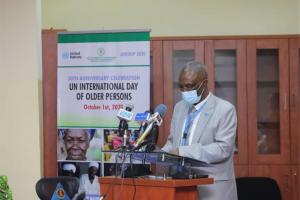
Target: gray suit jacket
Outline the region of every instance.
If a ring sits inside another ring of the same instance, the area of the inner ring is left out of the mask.
[[[215,181],[222,180],[235,179],[233,164],[233,158],[237,123],[235,107],[228,102],[217,97],[212,94],[211,93],[202,112],[196,126],[195,132],[192,139],[192,144],[188,146],[179,146],[186,115],[189,108],[187,104],[183,101],[178,102],[175,106],[171,124],[170,134],[165,145],[161,150],[168,152],[178,147],[180,156],[188,157],[211,164],[209,167],[196,167],[196,170],[200,171],[204,174],[207,174],[213,177]]]

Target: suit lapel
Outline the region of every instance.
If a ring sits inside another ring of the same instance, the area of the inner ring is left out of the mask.
[[[205,107],[204,107],[202,112],[201,113],[195,129],[195,132],[192,139],[192,143],[196,143],[199,141],[203,134],[205,130],[205,128],[213,113],[215,107],[216,99],[214,95],[212,94],[210,94],[210,96],[206,103]]]

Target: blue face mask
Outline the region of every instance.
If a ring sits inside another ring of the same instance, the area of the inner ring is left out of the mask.
[[[201,99],[203,93],[205,89],[206,88],[204,88],[199,96],[198,97],[197,90],[202,86],[203,82],[202,82],[198,88],[190,91],[185,91],[181,92],[182,99],[187,103],[190,105],[192,105],[199,102]]]

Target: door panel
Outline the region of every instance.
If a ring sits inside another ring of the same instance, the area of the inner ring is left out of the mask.
[[[247,90],[249,99],[248,104],[248,122],[249,158],[249,162],[253,164],[257,163],[261,164],[266,163],[277,163],[278,164],[289,163],[290,159],[289,136],[289,92],[288,41],[284,39],[267,39],[263,40],[247,40]]]
[[[162,41],[151,41],[151,67],[152,71],[151,76],[151,109],[154,110],[156,106],[164,102],[163,79],[163,57]],[[164,131],[164,122],[159,128],[159,132],[157,144],[159,147],[163,146],[166,140],[167,136],[165,132]]]
[[[248,177],[249,175],[249,166],[247,165],[236,165],[234,166],[236,179],[238,177]]]
[[[180,93],[178,89],[178,78],[180,71],[184,66],[185,63],[189,61],[196,60],[203,63],[204,59],[204,41],[199,41],[194,40],[190,41],[163,41],[163,57],[164,69],[163,73],[164,79],[164,102],[167,106],[168,110],[164,119],[164,129],[168,136],[169,133],[171,119],[172,115],[174,106],[180,99]]]
[[[236,142],[235,161],[236,164],[244,164],[248,163],[247,138],[247,104],[246,81],[246,40],[207,40],[205,43],[205,60],[209,73],[209,84],[210,90],[217,96],[229,101],[236,107],[238,122]]]
[[[290,65],[290,113],[291,139],[292,137],[291,144],[291,163],[294,164],[299,164],[300,162],[300,107],[300,54],[300,40],[298,39],[290,39],[289,43]]]

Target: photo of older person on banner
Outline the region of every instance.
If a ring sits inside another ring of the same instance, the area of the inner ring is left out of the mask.
[[[98,133],[96,129],[58,129],[57,154],[58,160],[76,160],[80,161],[91,160],[101,160],[101,148],[102,142],[101,137]]]

